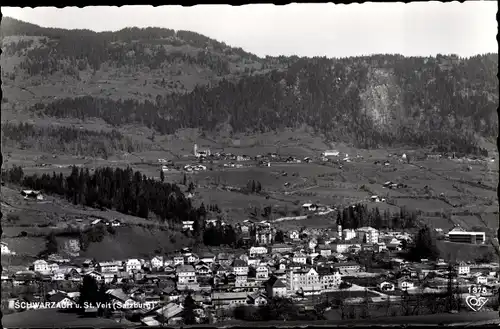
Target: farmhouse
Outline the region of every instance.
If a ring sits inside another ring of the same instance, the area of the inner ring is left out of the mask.
[[[339,156],[340,152],[336,150],[327,150],[322,153],[323,158],[324,157],[333,156]]]
[[[8,248],[8,247],[7,243],[3,242],[0,242],[1,246],[1,254],[4,255],[13,255],[16,253],[12,251]]]
[[[36,260],[33,264],[33,268],[35,272],[44,273],[49,273],[50,271],[50,267],[48,263],[44,260]]]
[[[310,203],[306,203],[302,205],[302,208],[307,211],[316,211],[318,207],[316,206],[318,205]]]
[[[24,198],[25,199],[38,200],[40,201],[45,199],[44,198],[40,191],[32,190],[23,190],[22,189],[21,194]]]

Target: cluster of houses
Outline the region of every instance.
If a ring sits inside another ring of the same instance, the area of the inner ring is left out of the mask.
[[[275,242],[276,229],[267,221],[254,222],[247,220],[237,226],[239,232],[253,240],[253,244],[247,250],[217,253],[204,252],[196,253],[187,247],[172,255],[157,255],[148,259],[133,259],[99,262],[93,260],[73,261],[56,257],[35,261],[29,270],[16,273],[10,276],[2,274],[2,281],[12,281],[13,285],[32,285],[36,280],[81,282],[83,277],[87,275],[111,287],[106,292],[113,301],[129,306],[130,312],[138,312],[143,325],[173,324],[182,320],[184,298],[189,294],[196,303],[196,316],[201,320],[209,316],[215,318],[218,311],[241,305],[264,305],[273,297],[289,297],[295,300],[303,300],[307,298],[342,291],[341,282],[347,282],[352,287],[350,279],[362,276],[369,269],[354,260],[357,253],[364,250],[382,252],[389,249],[400,250],[403,240],[411,240],[411,235],[403,232],[381,232],[371,227],[363,227],[355,230],[338,227],[336,232],[307,229],[285,232],[284,241],[280,243]],[[393,270],[378,276],[376,282],[368,288],[382,295],[396,290],[439,289],[445,289],[449,265],[442,261],[431,263],[425,260],[413,264],[393,258],[391,262]],[[475,284],[498,285],[498,277],[494,268],[460,262],[455,267],[459,282],[465,286]],[[79,294],[58,291],[49,296],[50,301],[76,303]],[[134,288],[124,290],[125,283]]]

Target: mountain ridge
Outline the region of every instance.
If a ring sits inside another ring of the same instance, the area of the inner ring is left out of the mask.
[[[113,32],[100,32],[42,28],[33,24],[4,18],[0,35],[5,52],[2,59],[5,101],[5,106],[14,111],[27,111],[32,115],[59,118],[100,118],[116,127],[125,124],[145,125],[163,134],[170,134],[181,128],[199,128],[209,131],[217,131],[221,124],[228,125],[234,133],[256,133],[308,125],[331,140],[347,142],[362,147],[380,147],[397,143],[433,146],[450,151],[480,153],[476,142],[481,138],[489,139],[498,136],[498,80],[496,76],[498,53],[461,58],[457,56],[409,57],[398,55],[378,55],[337,58],[260,57],[193,32],[154,28],[128,28]]]

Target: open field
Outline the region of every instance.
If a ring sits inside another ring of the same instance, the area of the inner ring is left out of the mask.
[[[492,246],[488,244],[482,245],[474,245],[462,243],[453,243],[445,241],[437,241],[437,246],[440,251],[441,257],[447,260],[456,261],[472,261],[480,257],[485,254],[490,252],[494,254],[495,260],[493,261],[498,262],[499,260]]]
[[[197,129],[183,129],[172,135],[156,135],[153,142],[150,138],[153,132],[149,128],[131,127],[118,128],[122,133],[137,140],[152,144],[151,150],[139,153],[111,155],[107,160],[88,157],[44,154],[30,150],[8,150],[7,167],[13,164],[22,165],[26,174],[61,172],[68,174],[71,169],[61,167],[75,164],[90,168],[105,166],[124,168],[128,166],[150,177],[159,179],[160,169],[159,158],[172,159],[177,167],[197,162],[192,156],[193,144],[216,151],[250,156],[261,155],[273,152],[301,159],[306,156],[313,157],[313,163],[280,163],[271,161],[271,167],[256,167],[255,161],[242,161],[243,168],[220,168],[225,161],[215,160],[213,164],[205,163],[209,170],[202,172],[186,173],[187,181],[195,183],[194,204],[216,204],[221,208],[224,218],[232,224],[249,218],[251,210],[272,206],[271,220],[282,217],[302,215],[301,204],[308,202],[322,203],[331,207],[339,207],[355,203],[367,203],[370,209],[376,207],[382,211],[399,212],[401,207],[423,211],[423,221],[435,228],[450,229],[455,222],[467,228],[480,227],[491,230],[498,227],[498,208],[495,191],[475,183],[486,176],[491,181],[499,181],[496,163],[469,163],[446,159],[434,160],[412,160],[410,164],[401,162],[396,154],[411,153],[411,149],[369,150],[357,149],[341,144],[326,145],[320,137],[314,137],[308,132],[307,128],[255,135],[236,134],[231,137],[223,132],[206,136]],[[18,226],[6,225],[5,235],[12,239],[23,230],[31,234],[40,234],[80,217],[119,218],[132,225],[160,225],[155,222],[121,214],[113,211],[100,211],[71,205],[64,201],[47,196],[44,204],[28,204],[18,195],[18,191],[8,191],[2,202],[2,211],[19,215],[21,219]],[[107,237],[100,248],[106,249],[120,257],[133,251],[121,246],[131,242],[135,233],[140,240],[156,241],[162,238],[161,232],[145,232],[138,229],[134,232],[123,233],[123,242],[117,237]],[[325,228],[332,226],[329,215],[288,222],[279,224],[288,227],[311,226]],[[224,186],[244,188],[249,180],[261,182],[263,195],[249,194],[224,190]],[[60,125],[82,125],[85,129],[104,130],[113,128],[98,120],[79,122],[68,120],[57,120]],[[333,162],[323,163],[317,158],[324,149],[337,149],[343,156],[336,158],[342,166]],[[184,171],[170,170],[164,174],[166,182],[179,183],[184,175]],[[371,194],[392,200],[393,204],[368,202]],[[406,184],[407,188],[389,189],[382,186],[387,181]],[[145,248],[168,247],[157,242],[146,242]],[[454,214],[453,223],[439,215],[444,212]],[[347,163],[340,161],[348,153],[353,162]],[[35,229],[24,226],[28,224],[47,226]],[[442,193],[447,202],[436,198]],[[40,124],[51,124],[47,118]],[[95,253],[92,245],[87,252]],[[382,165],[385,160],[390,162],[389,166]],[[497,153],[490,155],[498,160]]]
[[[446,218],[438,217],[428,217],[426,216],[421,218],[421,220],[432,228],[440,228],[444,230],[445,232],[453,228],[454,224],[453,222]]]

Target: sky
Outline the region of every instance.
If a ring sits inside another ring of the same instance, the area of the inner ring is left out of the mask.
[[[267,55],[274,56],[282,55],[342,57],[394,53],[410,56],[426,56],[440,54],[457,54],[463,57],[498,51],[496,36],[498,28],[496,19],[497,1],[467,1],[463,3],[420,2],[412,3],[372,3],[341,5],[331,4],[293,4],[282,6],[267,4],[246,5],[237,7],[226,5],[200,5],[191,7],[173,6],[142,6],[66,8],[43,7],[33,8],[1,7],[2,14],[45,27],[54,27],[70,29],[88,29],[96,31],[114,31],[127,27],[163,27],[178,30],[190,30],[263,57]]]

